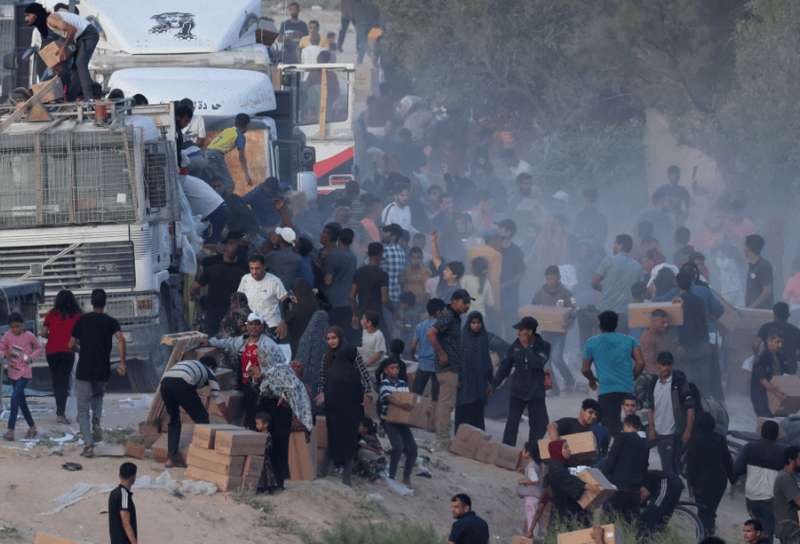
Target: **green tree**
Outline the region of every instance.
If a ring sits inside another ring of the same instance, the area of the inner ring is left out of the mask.
[[[718,121],[718,131],[725,144],[737,158],[743,184],[770,185],[785,189],[797,186],[800,163],[800,104],[796,99],[800,81],[800,58],[797,53],[797,45],[800,41],[800,3],[793,1],[771,0],[754,0],[747,5],[751,16],[740,24],[735,34],[736,58],[735,68],[736,86],[728,101],[721,109]]]

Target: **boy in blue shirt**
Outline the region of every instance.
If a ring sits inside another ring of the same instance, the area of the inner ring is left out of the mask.
[[[445,306],[444,300],[433,298],[427,302],[426,306],[428,317],[416,326],[410,348],[411,360],[419,362],[413,385],[412,393],[423,395],[429,379],[431,380],[431,396],[432,404],[431,409],[432,415],[430,422],[435,421],[436,404],[438,400],[439,386],[435,371],[435,352],[427,338],[427,332],[436,322]],[[434,428],[429,428],[428,432],[435,432]],[[418,355],[414,355],[418,346],[419,348]]]

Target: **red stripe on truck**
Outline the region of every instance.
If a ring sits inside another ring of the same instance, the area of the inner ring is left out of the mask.
[[[354,154],[354,147],[350,147],[345,150],[327,159],[315,163],[314,168],[314,172],[317,176],[319,178],[330,172],[345,162],[353,158]]]

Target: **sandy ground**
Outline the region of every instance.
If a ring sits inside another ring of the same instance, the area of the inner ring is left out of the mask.
[[[141,542],[218,542],[221,538],[252,542],[301,542],[300,533],[317,537],[339,520],[346,519],[355,523],[384,522],[406,518],[420,524],[431,524],[445,537],[452,522],[449,499],[455,493],[464,492],[472,496],[476,511],[488,521],[492,535],[503,541],[520,532],[524,517],[524,502],[513,493],[518,474],[441,451],[429,433],[415,429],[421,455],[430,456],[432,478],[413,477],[413,482],[418,491],[414,497],[401,496],[356,477],[353,489],[343,486],[337,478],[330,477],[312,482],[287,482],[285,494],[263,498],[265,512],[234,502],[229,494],[206,496],[186,495],[181,499],[163,490],[140,490],[135,493]],[[72,489],[76,483],[117,484],[117,469],[123,460],[118,458],[82,459],[77,446],[68,446],[63,456],[48,455],[50,446],[41,444],[27,451],[22,442],[12,442],[0,449],[0,526],[0,541],[33,543],[37,530],[95,543],[107,541],[107,494],[95,495],[54,515],[41,515],[57,506],[52,499]],[[122,391],[107,394],[103,426],[107,428],[127,427],[145,419],[145,407],[133,408],[126,399],[139,399],[140,395]],[[741,522],[746,518],[743,493],[739,492],[734,499],[726,493],[719,511],[718,528],[728,541],[739,540]],[[55,423],[53,398],[32,399],[31,408],[45,410],[34,412],[42,435],[59,436],[78,430],[77,425],[63,426]],[[585,394],[573,393],[547,400],[551,420],[575,414]],[[753,429],[756,422],[746,398],[729,399],[734,428]],[[154,479],[164,471],[162,466],[148,459],[137,462],[140,475],[149,475]],[[496,443],[500,441],[504,424],[488,419],[487,428]],[[67,461],[83,464],[82,472],[70,472],[60,468]],[[377,507],[364,497],[378,492],[383,498]],[[172,479],[181,479],[185,469],[170,469]],[[524,442],[528,429],[523,422],[518,443]],[[651,450],[651,466],[658,467],[657,453]],[[17,435],[23,434],[28,426],[20,422]],[[119,388],[124,382],[117,381],[110,386]],[[68,417],[75,411],[70,402]]]

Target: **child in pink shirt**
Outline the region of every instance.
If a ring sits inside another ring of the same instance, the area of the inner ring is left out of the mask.
[[[8,430],[2,437],[10,441],[14,441],[14,431],[18,412],[20,409],[29,427],[26,438],[34,438],[37,433],[35,424],[26,402],[24,390],[32,376],[31,365],[37,359],[43,348],[35,336],[30,332],[23,329],[24,318],[20,313],[14,312],[9,317],[10,330],[5,333],[0,343],[0,355],[8,360],[8,375],[13,387]]]

